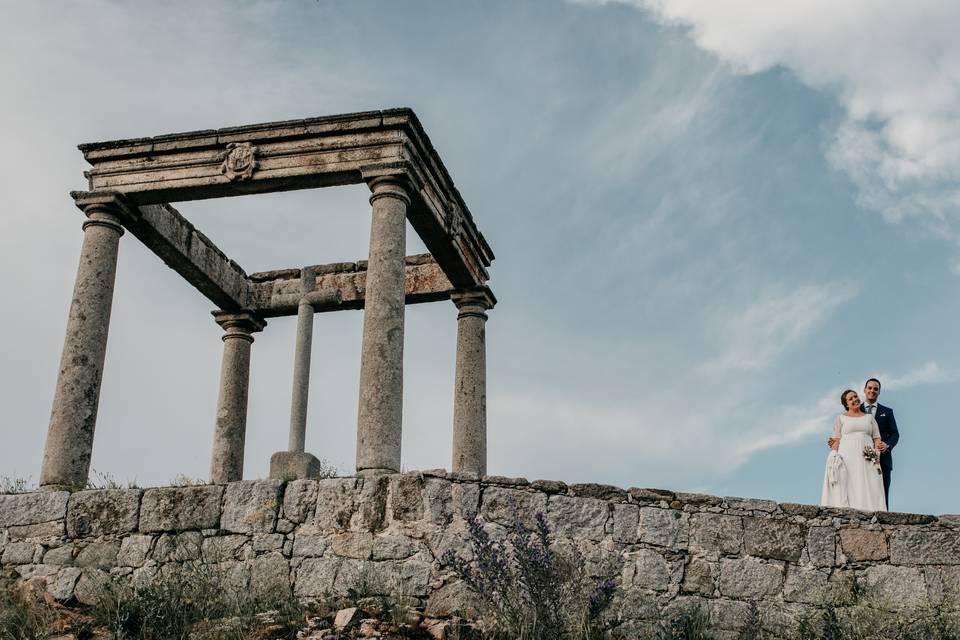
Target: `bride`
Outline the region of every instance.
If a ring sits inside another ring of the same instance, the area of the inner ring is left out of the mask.
[[[846,411],[837,416],[830,441],[831,451],[828,458],[820,504],[824,506],[846,507],[869,511],[886,511],[882,476],[878,462],[871,461],[867,456],[875,454],[878,461],[879,454],[887,448],[880,438],[879,428],[873,415],[861,411],[860,399],[855,391],[846,389],[841,396],[841,402]]]

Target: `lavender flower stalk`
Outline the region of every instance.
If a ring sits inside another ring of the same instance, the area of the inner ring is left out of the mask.
[[[504,639],[535,638],[539,640],[591,640],[602,637],[601,616],[612,602],[617,583],[611,578],[596,582],[590,578],[586,569],[586,560],[575,546],[561,551],[562,543],[553,540],[547,517],[542,513],[535,514],[533,529],[528,528],[516,503],[511,503],[513,519],[503,544],[492,540],[489,531],[477,516],[467,520],[467,526],[474,558],[470,562],[449,551],[440,560],[450,567],[477,598],[479,608],[490,618]]]

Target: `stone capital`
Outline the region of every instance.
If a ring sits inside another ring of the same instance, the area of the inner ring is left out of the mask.
[[[223,338],[225,340],[229,338],[242,338],[253,342],[252,333],[259,332],[263,330],[267,324],[265,320],[254,313],[246,310],[236,311],[217,310],[212,312],[215,322],[221,326],[226,332]]]
[[[368,201],[372,204],[378,199],[383,198],[395,198],[403,201],[406,206],[411,205],[411,195],[413,188],[405,174],[399,174],[395,175],[385,175],[373,177],[366,182],[372,193]]]
[[[70,194],[76,205],[88,218],[84,225],[101,225],[116,228],[122,235],[123,231],[121,224],[137,221],[140,217],[140,210],[123,195],[115,192],[97,191],[72,191]]]
[[[456,290],[450,294],[450,298],[462,313],[471,313],[480,314],[486,317],[485,311],[493,308],[497,301],[489,287],[485,286]]]

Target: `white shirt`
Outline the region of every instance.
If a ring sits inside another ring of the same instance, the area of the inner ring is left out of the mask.
[[[872,414],[875,418],[877,414],[877,403],[872,404],[868,404],[864,403],[864,412]],[[872,406],[872,412],[870,409]]]

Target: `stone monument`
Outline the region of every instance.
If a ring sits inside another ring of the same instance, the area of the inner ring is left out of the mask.
[[[414,112],[409,109],[394,109],[79,145],[92,168],[86,172],[90,190],[70,193],[86,217],[83,243],[39,481],[43,488],[74,487],[86,484],[93,444],[120,238],[128,230],[215,305],[214,319],[224,330],[224,347],[209,481],[217,484],[242,480],[252,334],[265,330],[268,317],[298,315],[288,449],[271,458],[271,476],[286,479],[314,476],[318,459],[305,451],[306,424],[313,314],[346,309],[364,309],[355,469],[359,475],[394,473],[400,470],[404,317],[405,305],[451,299],[459,310],[454,396],[453,471],[480,475],[486,472],[486,427],[485,320],[496,300],[487,283],[493,254]],[[361,183],[369,185],[372,214],[369,253],[366,260],[248,274],[187,220],[169,203]],[[408,219],[430,252],[421,256],[405,256],[405,226]]]

